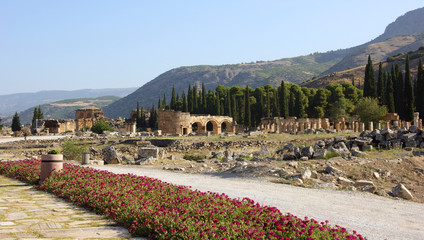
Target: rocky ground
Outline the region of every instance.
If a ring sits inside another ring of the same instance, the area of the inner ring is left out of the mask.
[[[285,134],[252,134],[224,136],[210,136],[138,138],[108,138],[101,136],[75,138],[77,143],[88,146],[91,158],[125,165],[145,165],[157,169],[197,174],[215,174],[245,177],[261,177],[273,182],[312,188],[334,189],[344,191],[365,191],[389,198],[395,198],[424,203],[424,158],[419,147],[422,141],[422,132],[403,129],[390,132],[376,131],[357,134],[348,133],[338,134],[334,133],[302,134],[295,135]],[[0,159],[22,159],[40,156],[53,148],[60,149],[64,140],[29,140],[10,143],[0,143]],[[397,147],[399,140],[403,147]],[[417,143],[412,145],[412,139]],[[139,149],[149,149],[147,156],[146,150]]]

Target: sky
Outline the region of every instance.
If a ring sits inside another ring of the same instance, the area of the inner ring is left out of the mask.
[[[369,41],[383,33],[386,26],[404,13],[424,6],[423,0],[390,0],[380,1],[359,0],[353,1],[327,0],[266,0],[262,1],[240,0],[225,0],[203,1],[193,0],[169,1],[159,0],[155,1],[133,0],[118,1],[98,0],[36,0],[0,0],[0,95],[47,90],[65,90],[140,87],[166,71],[180,66],[233,64],[245,62],[272,60],[352,47]]]

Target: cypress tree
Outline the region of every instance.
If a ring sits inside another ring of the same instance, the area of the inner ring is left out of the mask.
[[[232,112],[231,105],[232,107],[231,100],[232,99],[231,96],[230,89],[228,89],[227,92],[227,116],[233,117],[232,116]]]
[[[166,97],[165,93],[162,100],[161,107],[163,109],[168,109],[166,98]]]
[[[376,98],[377,96],[377,91],[376,87],[375,78],[374,74],[373,65],[370,55],[369,54],[368,61],[365,71],[364,86],[364,97],[369,97]]]
[[[192,93],[191,84],[189,84],[187,96],[188,112],[193,113],[194,113],[193,110],[193,100]]]
[[[404,95],[405,102],[404,103],[405,109],[405,113],[404,117],[406,121],[411,121],[413,120],[415,107],[414,106],[414,95],[411,77],[410,70],[410,64],[409,55],[407,55],[407,57],[405,67]]]
[[[251,116],[250,99],[250,95],[248,86],[246,86],[245,95],[245,109],[244,124],[246,128],[250,128],[251,126]]]
[[[32,121],[33,125],[38,118],[38,109],[35,107],[33,111],[33,116]]]
[[[270,100],[270,95],[269,88],[266,88],[266,104],[265,113],[266,117],[271,117],[271,113]]]
[[[181,99],[182,97],[182,111],[184,112],[188,112],[188,106],[186,96],[184,91],[183,91],[182,95]]]
[[[198,112],[199,114],[198,96],[197,91],[197,87],[195,84],[192,89],[192,98],[193,108],[193,112],[197,114]]]
[[[22,128],[19,116],[16,111],[12,119],[12,123],[11,128],[13,132],[20,131],[21,131]]]
[[[233,110],[232,116],[234,121],[238,121],[238,116],[237,105],[236,96],[234,95],[232,95],[232,102],[231,100],[232,106],[232,112]]]
[[[280,111],[280,115],[285,118],[286,118],[289,116],[288,105],[288,100],[286,92],[286,88],[285,85],[284,80],[282,80],[279,89],[279,99]]]
[[[416,91],[417,93],[415,97],[416,97],[416,111],[420,113],[421,117],[423,117],[424,115],[424,72],[422,59],[420,59],[419,62],[417,75],[416,86]]]
[[[159,95],[158,104],[158,109],[161,109],[161,99]]]
[[[41,109],[41,107],[39,104],[38,108],[38,112],[37,110],[38,114],[38,119],[44,119],[44,115]]]
[[[202,104],[201,103],[202,107],[202,113],[206,114],[207,112],[207,99],[206,95],[207,95],[206,89],[203,81],[202,84],[202,102],[201,100]]]
[[[177,101],[176,97],[175,88],[173,84],[172,91],[170,106],[170,109],[175,110],[176,110],[176,103]]]
[[[141,117],[140,110],[139,101],[137,101],[136,116],[136,129],[140,129],[141,127],[141,123],[140,125],[141,121],[140,123]]]
[[[380,61],[379,65],[379,69],[377,85],[377,94],[378,100],[380,105],[384,105],[385,104],[384,101],[385,96],[384,91],[384,76],[382,67],[382,63]]]
[[[219,110],[221,110],[220,101],[220,97],[219,92],[216,92],[216,111],[215,109],[216,115],[221,115],[221,111]]]
[[[393,81],[394,86],[396,81],[395,102],[395,107],[396,111],[403,120],[404,112],[404,104],[403,106],[404,98],[404,89],[403,76],[401,72],[399,70],[399,66],[396,64],[394,72],[395,74],[395,76],[393,76],[393,79],[396,79],[394,83]]]
[[[386,84],[386,103],[388,110],[389,113],[394,113],[395,111],[395,110],[394,91],[392,79],[393,79],[390,73],[388,73]]]
[[[279,102],[278,97],[278,90],[274,90],[273,93],[273,104],[272,113],[273,117],[279,117],[280,115],[280,109],[278,103]]]

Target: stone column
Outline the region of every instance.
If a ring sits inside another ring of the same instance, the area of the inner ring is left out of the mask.
[[[377,122],[375,128],[377,129],[381,129],[381,125],[380,122]]]
[[[415,112],[414,115],[413,125],[417,127],[419,127],[419,112]]]
[[[372,127],[374,127],[373,124],[374,124],[371,120],[369,123],[369,130],[372,131],[375,129]]]
[[[361,122],[360,124],[359,122],[359,132],[363,132],[365,129],[365,124]]]

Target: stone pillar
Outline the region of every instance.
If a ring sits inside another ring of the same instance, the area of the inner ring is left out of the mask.
[[[422,119],[419,119],[418,126],[419,129],[422,129],[423,125],[422,124]]]
[[[398,120],[394,120],[393,123],[394,128],[395,127],[399,127],[399,121]]]
[[[87,152],[83,152],[82,155],[83,159],[82,164],[89,164],[90,154]]]
[[[369,130],[372,131],[374,130],[374,125],[372,124],[374,124],[371,120],[369,123]]]
[[[365,129],[365,124],[361,122],[360,124],[359,122],[359,132],[363,132]]]
[[[338,122],[335,123],[335,128],[337,132],[340,132],[341,128],[340,130],[340,123]]]
[[[410,122],[406,122],[406,128],[409,129],[411,124]]]
[[[385,126],[386,129],[390,129],[390,121],[386,121]]]
[[[413,125],[417,127],[419,127],[419,112],[414,112],[414,116]]]
[[[375,126],[375,129],[381,129],[381,125],[380,122],[377,122]]]

